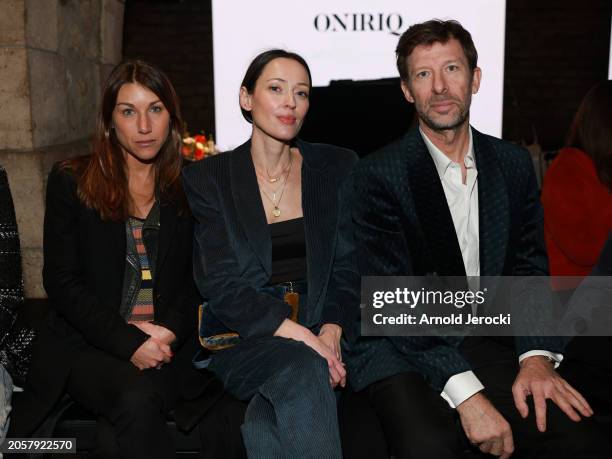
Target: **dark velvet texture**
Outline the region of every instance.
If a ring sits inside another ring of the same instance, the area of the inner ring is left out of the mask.
[[[361,275],[420,276],[430,274],[445,276],[465,276],[465,270],[451,215],[436,168],[417,126],[402,138],[362,160],[354,173],[356,239],[359,249],[359,264]],[[543,219],[533,167],[528,152],[523,148],[480,133],[472,128],[474,154],[478,172],[480,272],[484,276],[511,275],[547,275],[548,268],[543,236]],[[460,337],[391,337],[360,339],[349,359],[352,386],[359,390],[390,375],[413,371],[421,372],[436,390],[440,390],[452,375],[472,369],[457,347],[463,342]],[[549,338],[519,338],[515,340],[517,355],[534,348],[558,352],[564,347],[561,340]]]
[[[196,220],[194,274],[200,292],[209,302],[203,313],[203,322],[237,332],[244,338],[270,336],[290,314],[290,307],[280,299],[259,291],[269,282],[272,272],[272,243],[260,195],[248,141],[233,151],[221,154],[186,168],[184,172],[185,189]],[[326,322],[340,325],[348,342],[353,341],[356,336],[359,279],[357,271],[349,206],[350,198],[345,194],[350,191],[349,174],[357,158],[352,151],[328,145],[307,143],[297,140],[296,145],[303,157],[301,176],[302,180],[302,202],[306,243],[308,302],[302,324],[316,331]]]

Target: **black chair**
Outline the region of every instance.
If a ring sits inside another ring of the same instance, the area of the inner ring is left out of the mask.
[[[103,449],[105,457],[119,457],[115,451],[114,437],[111,425],[102,419],[98,419],[75,402],[66,397],[57,408],[58,416],[51,437],[56,438],[76,438],[77,453],[84,457],[99,447],[100,443],[105,445]],[[197,428],[187,433],[180,431],[177,427],[171,415],[166,423],[172,433],[177,452],[183,456],[198,456],[200,449],[200,443],[199,432]]]

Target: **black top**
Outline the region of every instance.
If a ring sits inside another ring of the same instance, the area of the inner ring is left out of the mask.
[[[294,219],[268,225],[270,232],[272,244],[272,274],[270,280],[270,284],[276,284],[280,282],[303,280],[307,278],[306,255],[306,247],[303,217]]]

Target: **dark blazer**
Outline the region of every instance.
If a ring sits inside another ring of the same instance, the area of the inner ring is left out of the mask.
[[[47,322],[36,345],[25,392],[17,402],[12,413],[11,428],[13,435],[24,436],[33,431],[50,411],[63,392],[71,367],[73,357],[78,350],[92,347],[105,351],[122,360],[129,360],[134,351],[149,337],[135,326],[126,323],[119,313],[126,260],[126,235],[125,222],[103,221],[97,212],[83,205],[76,195],[77,184],[74,176],[56,165],[49,175],[44,226],[44,261],[43,278],[51,309]],[[185,397],[193,397],[203,391],[208,381],[191,369],[190,360],[196,348],[197,309],[200,298],[192,279],[192,266],[191,261],[193,224],[188,209],[180,215],[176,205],[162,200],[160,207],[160,224],[156,273],[153,290],[156,322],[176,333],[175,354],[176,366],[186,370],[177,372]]]
[[[415,127],[399,140],[363,159],[356,168],[354,180],[355,192],[355,235],[359,251],[359,263],[361,275],[420,276],[434,273],[442,276],[466,276],[465,270],[451,215],[437,170],[418,128]],[[548,269],[543,237],[543,217],[533,168],[528,152],[520,147],[480,133],[472,128],[474,153],[478,173],[480,272],[481,276],[516,275],[547,275]],[[441,389],[450,376],[471,369],[457,348],[462,338],[400,337],[396,338],[361,338],[355,346],[355,351],[349,358],[352,385],[358,389],[385,377],[408,371],[422,371],[436,389]],[[531,349],[546,349],[558,352],[563,347],[560,340],[516,338],[518,354]]]
[[[271,276],[272,244],[250,151],[251,145],[250,140],[233,151],[221,154],[184,169],[184,182],[187,195],[196,220],[194,268],[196,282],[201,293],[209,301],[202,321],[220,323],[228,330],[236,331],[244,338],[272,335],[290,312],[288,304],[258,290],[268,283]],[[305,325],[315,330],[325,323],[340,324],[348,341],[354,340],[357,312],[359,282],[352,239],[352,226],[346,191],[352,189],[347,181],[357,156],[351,151],[330,145],[312,144],[298,140],[296,144],[303,157],[302,172],[302,201],[306,242],[308,297]]]

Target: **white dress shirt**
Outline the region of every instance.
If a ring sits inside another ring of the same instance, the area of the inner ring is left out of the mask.
[[[476,163],[474,155],[472,132],[469,128],[469,142],[467,152],[464,159],[464,164],[466,168],[466,184],[463,183],[461,165],[454,162],[432,143],[428,137],[420,130],[421,135],[433,160],[442,184],[445,196],[451,215],[459,244],[467,277],[475,277],[480,276],[480,267],[478,187]],[[484,388],[482,384],[472,371],[467,371],[453,376],[446,382],[441,395],[449,404],[453,408]],[[536,355],[543,355],[553,360],[556,368],[564,356],[544,350],[532,350],[519,355],[519,363],[526,358]]]

